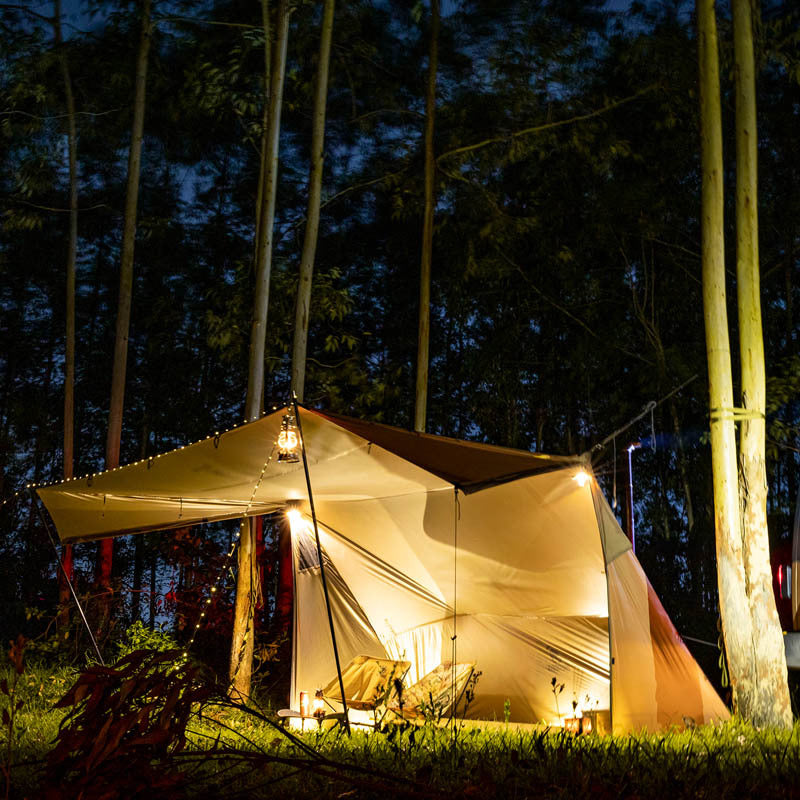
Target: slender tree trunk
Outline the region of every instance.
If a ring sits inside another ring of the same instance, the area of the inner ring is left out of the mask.
[[[278,156],[280,124],[289,24],[288,0],[279,0],[276,12],[276,40],[271,50],[272,59],[269,104],[269,118],[265,155],[264,186],[261,198],[258,224],[259,240],[256,247],[256,278],[254,308],[251,329],[247,396],[244,416],[249,420],[258,419],[263,408],[265,342],[270,281],[278,168]],[[255,518],[242,520],[238,557],[238,566],[229,673],[232,696],[246,698],[250,691],[253,658],[255,609],[260,597],[256,559],[256,533]]]
[[[792,719],[784,645],[773,592],[767,521],[767,482],[765,458],[765,420],[766,386],[760,295],[757,201],[757,133],[751,0],[733,0],[736,103],[736,215],[737,241],[737,288],[740,334],[742,406],[749,413],[742,419],[740,441],[740,479],[744,564],[750,603],[757,672],[752,697],[748,701],[750,721],[759,726],[771,725],[792,728]]]
[[[745,718],[750,718],[756,673],[752,623],[746,589],[739,506],[731,369],[726,302],[723,215],[724,200],[721,120],[717,33],[714,0],[697,0],[702,178],[702,283],[711,413],[710,424],[718,581],[721,616],[735,707]]]
[[[119,466],[124,398],[133,279],[134,254],[146,91],[147,68],[152,34],[151,0],[142,0],[142,25],[136,66],[134,106],[129,157],[121,252],[120,281],[113,364],[108,434],[106,448],[106,470]],[[101,541],[97,578],[98,588],[105,592],[110,602],[113,540]],[[103,613],[108,614],[107,603]]]
[[[268,159],[267,150],[269,115],[269,102],[271,87],[271,32],[269,8],[269,0],[261,0],[262,16],[262,23],[264,35],[264,98],[261,131],[259,176],[257,190],[255,221],[254,256],[254,264],[259,264],[259,250],[262,241],[262,237],[260,228],[266,171]]]
[[[266,166],[258,227],[259,241],[257,248],[255,295],[250,341],[248,383],[245,416],[249,421],[258,418],[263,406],[264,367],[265,343],[274,232],[274,223],[278,170],[278,159],[280,124],[289,24],[289,13],[287,0],[279,0],[276,14],[276,40],[272,49],[272,56],[269,117],[266,151]]]
[[[311,157],[308,196],[307,219],[303,245],[297,294],[292,362],[292,389],[299,401],[303,401],[311,289],[319,227],[324,155],[325,122],[330,54],[334,20],[335,0],[325,0],[324,4],[312,126]]]
[[[75,365],[75,297],[78,218],[77,136],[74,99],[67,56],[63,48],[61,25],[61,0],[54,0],[54,15],[53,20],[55,45],[59,51],[59,59],[64,86],[67,117],[69,180],[69,226],[66,277],[66,314],[64,381],[64,431],[63,454],[63,476],[66,481],[73,477],[74,459],[74,387]],[[66,625],[69,621],[70,593],[65,573],[71,581],[73,577],[73,563],[72,546],[66,545],[63,550],[62,565],[64,571],[59,573],[59,589],[60,623]]]
[[[435,174],[434,141],[436,97],[436,84],[438,64],[438,38],[440,19],[439,0],[431,0],[431,22],[424,141],[425,159],[424,204],[419,303],[419,320],[416,389],[415,402],[415,430],[424,432],[426,427],[429,361],[430,317],[430,295],[434,215],[434,182]]]

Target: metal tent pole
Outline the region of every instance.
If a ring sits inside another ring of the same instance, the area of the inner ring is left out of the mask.
[[[299,406],[296,394],[293,393],[293,404],[296,422],[300,439],[303,464],[318,556],[320,568],[320,572],[334,655],[343,709],[345,727],[349,736],[350,728],[347,704],[344,688],[332,613],[329,596],[323,556],[319,534],[311,484],[304,436],[299,411]]]
[[[101,666],[105,666],[100,650],[69,576],[63,566],[58,548],[53,536],[49,525],[42,511],[34,489],[30,487],[31,501],[35,507],[56,555],[56,561],[66,581],[73,599],[88,633]]]

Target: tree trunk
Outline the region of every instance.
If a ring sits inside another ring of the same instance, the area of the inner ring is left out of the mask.
[[[292,364],[291,388],[301,403],[304,395],[305,373],[311,289],[319,226],[324,155],[324,140],[329,64],[334,18],[335,0],[324,0],[318,67],[313,114],[310,171],[309,179],[307,219],[301,258],[299,280],[297,292]]]
[[[109,422],[106,450],[106,470],[119,466],[124,397],[133,278],[134,253],[146,90],[147,67],[152,33],[151,0],[142,0],[142,25],[136,67],[134,104],[128,165],[127,183],[121,252],[120,281],[113,364]],[[97,578],[98,588],[106,593],[110,602],[113,539],[101,541]]]
[[[731,369],[726,302],[723,217],[723,167],[717,33],[714,0],[697,0],[702,182],[702,287],[709,380],[710,428],[720,611],[735,707],[746,719],[752,715],[750,703],[755,687],[755,657],[752,623],[746,589],[739,507]]]
[[[418,346],[415,406],[415,431],[424,432],[426,427],[429,361],[430,317],[430,294],[434,213],[434,185],[435,171],[434,148],[434,130],[436,99],[436,85],[438,62],[438,38],[440,18],[439,0],[431,0],[431,20],[424,142],[425,158],[424,207],[420,280]]]
[[[757,202],[757,134],[751,0],[733,0],[736,103],[736,218],[737,240],[737,288],[740,334],[742,407],[748,412],[741,421],[740,450],[740,484],[742,508],[742,533],[745,574],[749,596],[757,671],[752,696],[748,700],[748,720],[759,726],[770,725],[791,728],[792,720],[784,645],[773,592],[767,521],[767,482],[765,458],[765,366],[760,299]]]
[[[263,404],[265,342],[272,254],[274,221],[278,168],[279,133],[289,25],[289,11],[287,0],[279,0],[276,13],[276,40],[272,51],[268,131],[266,143],[264,181],[259,212],[254,310],[251,327],[247,397],[245,408],[245,418],[252,421],[260,416]],[[256,535],[255,520],[246,518],[241,522],[237,580],[229,672],[231,696],[242,698],[249,696],[251,682],[254,641],[254,614],[260,593],[256,562]]]
[[[248,420],[258,419],[263,406],[264,368],[265,344],[274,229],[274,222],[278,169],[278,156],[281,112],[289,23],[289,13],[287,0],[279,0],[277,9],[275,45],[272,49],[272,56],[269,116],[264,184],[258,225],[259,239],[257,250],[254,310],[251,325],[247,397],[246,401],[245,416]]]
[[[262,115],[259,174],[255,212],[254,265],[259,263],[259,249],[262,240],[260,228],[266,169],[267,169],[267,150],[269,115],[269,103],[271,83],[271,36],[269,10],[269,0],[261,0],[262,14],[262,23],[264,35],[264,101]]]
[[[69,226],[66,277],[66,316],[64,377],[64,414],[63,477],[67,481],[73,477],[74,459],[74,387],[75,365],[75,294],[78,221],[77,146],[77,136],[74,99],[67,56],[63,48],[61,25],[61,0],[54,0],[54,15],[53,20],[55,45],[59,52],[59,58],[64,85],[67,118],[69,179]],[[63,550],[62,565],[64,570],[59,573],[59,590],[60,624],[67,625],[69,621],[70,593],[66,575],[71,582],[73,575],[73,565],[72,546],[66,545]]]

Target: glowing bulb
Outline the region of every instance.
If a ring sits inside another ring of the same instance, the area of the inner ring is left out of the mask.
[[[591,479],[590,475],[585,469],[581,469],[574,475],[573,480],[575,480],[580,487],[585,486]]]
[[[289,521],[291,527],[293,528],[301,523],[302,519],[302,513],[296,508],[292,507],[286,510],[286,516]]]
[[[292,430],[282,430],[278,437],[278,447],[284,450],[295,450],[298,444],[298,438],[296,433]]]
[[[295,428],[295,424],[294,417],[290,414],[285,414],[282,420],[280,432],[277,439],[278,453],[277,461],[283,463],[295,463],[300,460],[297,451],[300,444],[299,436]]]

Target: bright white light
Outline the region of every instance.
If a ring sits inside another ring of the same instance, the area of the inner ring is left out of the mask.
[[[301,524],[302,520],[302,513],[296,508],[293,507],[286,510],[286,515],[291,527],[293,530]]]
[[[573,476],[573,480],[575,480],[580,487],[585,486],[591,479],[590,475],[585,469],[581,469]]]
[[[296,449],[299,443],[298,437],[295,431],[286,429],[280,432],[277,442],[280,449],[285,450],[292,451]]]

